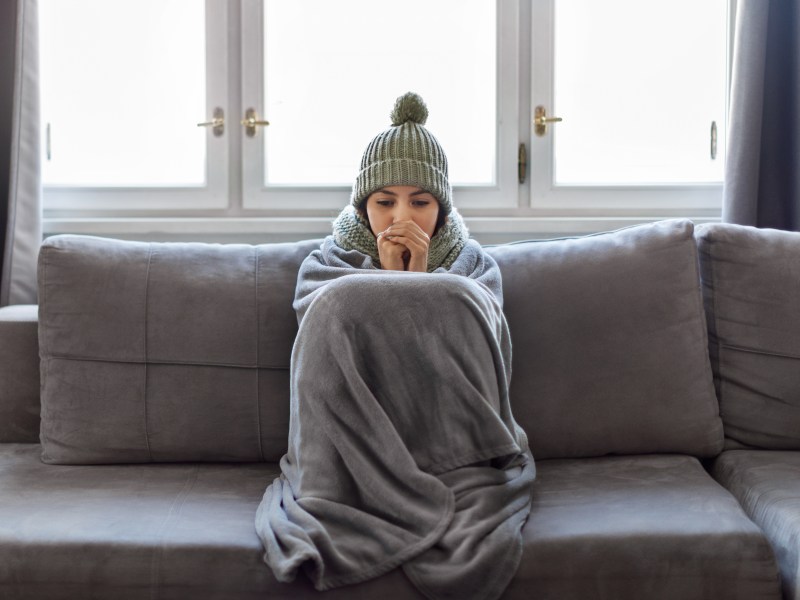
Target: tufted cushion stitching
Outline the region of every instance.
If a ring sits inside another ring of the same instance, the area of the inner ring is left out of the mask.
[[[256,366],[260,361],[260,328],[261,322],[260,315],[259,288],[259,259],[258,250],[255,246],[253,249],[254,257],[254,295],[256,319],[255,329],[256,341]],[[261,425],[260,386],[260,370],[256,368],[256,386],[255,390],[256,406],[256,424],[259,453],[261,461],[265,460],[263,449]]]
[[[139,360],[123,359],[101,358],[86,356],[67,355],[56,353],[47,353],[48,358],[70,361],[127,364],[138,364],[163,365],[198,366],[209,366],[245,369],[274,370],[287,370],[291,367],[288,365],[247,365],[232,363],[226,363],[215,361],[183,361],[171,359],[167,360],[155,359]]]
[[[744,352],[769,356],[794,359],[800,359],[800,354],[780,352],[766,350],[758,348],[749,347],[738,345],[719,343],[720,348],[724,348]]]
[[[147,267],[145,277],[145,286],[144,293],[145,301],[143,317],[143,326],[144,330],[143,337],[143,375],[144,379],[143,392],[143,410],[145,440],[149,460],[153,461],[153,457],[150,444],[148,426],[147,393],[148,387],[147,383],[148,379],[147,356],[147,334],[148,312],[148,295],[150,272],[150,268],[152,256],[152,243],[148,248],[148,254]]]

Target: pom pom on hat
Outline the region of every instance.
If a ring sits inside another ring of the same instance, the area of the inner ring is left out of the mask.
[[[421,97],[417,94],[412,92],[408,92],[397,99],[390,116],[392,126],[400,126],[409,121],[421,125],[425,125],[428,115],[428,109]]]
[[[447,158],[437,139],[424,126],[428,116],[428,109],[420,96],[412,92],[408,92],[396,99],[391,115],[392,127],[377,135],[370,143],[363,154],[358,175],[351,194],[351,203],[354,208],[361,209],[366,198],[375,191],[393,185],[412,185],[428,191],[437,199],[444,214],[449,214],[452,209],[452,189],[449,182]]]

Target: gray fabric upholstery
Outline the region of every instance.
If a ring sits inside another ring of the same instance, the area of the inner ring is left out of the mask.
[[[31,600],[103,599],[218,600],[321,597],[303,575],[291,584],[278,583],[262,560],[264,550],[255,530],[255,514],[265,488],[279,473],[276,462],[238,462],[277,459],[285,452],[288,420],[288,358],[297,327],[291,304],[298,265],[319,241],[263,247],[131,243],[67,236],[48,240],[40,262],[42,290],[42,346],[46,440],[59,459],[95,462],[127,460],[232,460],[220,463],[67,466],[42,463],[39,444],[0,444],[0,598]],[[541,460],[545,457],[666,451],[711,455],[719,449],[721,433],[707,356],[691,223],[667,222],[579,239],[517,244],[491,249],[504,275],[505,306],[514,346],[512,401],[516,418],[539,446],[531,516],[524,528],[522,562],[502,599],[779,599],[778,567],[766,540],[731,495],[717,485],[691,456],[665,455]],[[715,473],[746,506],[757,506],[785,570],[797,572],[796,463],[773,451],[760,463],[723,477],[730,452],[716,462]],[[399,568],[376,579],[324,593],[326,600],[421,599]],[[29,337],[34,323],[24,322]]]
[[[708,318],[710,353],[726,436],[742,444],[771,449],[800,449],[800,233],[788,232],[725,224],[699,226],[697,233],[701,261],[703,289]]]
[[[525,549],[519,571],[507,590],[508,597],[550,600],[581,599],[604,600],[719,600],[780,598],[778,575],[771,549],[757,527],[750,521],[734,498],[711,479],[694,457],[663,455],[538,461],[531,514],[523,532]]]
[[[38,326],[38,309],[36,305],[14,305],[0,308],[0,442],[39,442],[39,389],[40,385],[37,330]]]
[[[739,501],[747,513],[761,528],[773,547],[779,564],[783,585],[783,595],[786,600],[795,600],[800,597],[800,453],[787,451],[733,450],[725,452],[715,460],[712,473]]]
[[[712,457],[722,449],[723,437],[707,350],[707,337],[697,270],[697,254],[691,221],[660,222],[582,238],[510,244],[487,249],[499,264],[503,275],[504,307],[511,332],[513,348],[512,405],[516,419],[528,434],[534,459],[660,452],[673,452]]]
[[[42,362],[42,425],[43,460],[52,463],[107,463],[165,461],[243,461],[276,460],[285,452],[288,423],[288,371],[291,349],[297,327],[292,307],[297,268],[319,241],[253,246],[240,245],[141,243],[80,236],[54,236],[43,243],[39,265],[40,303],[40,347]]]
[[[263,549],[254,529],[255,512],[266,485],[279,471],[276,463],[60,466],[43,464],[39,459],[41,448],[34,444],[1,444],[0,455],[0,598],[34,600],[117,599],[158,600],[246,600],[320,598],[307,579],[301,577],[292,584],[278,583],[262,560]],[[398,569],[379,579],[324,595],[326,600],[375,599],[422,599]]]
[[[44,464],[39,460],[40,446],[33,444],[2,444],[0,456],[0,597],[20,600],[120,599],[125,600],[235,600],[324,598],[328,600],[422,600],[398,568],[377,579],[319,594],[303,575],[291,584],[278,583],[262,560],[263,549],[252,525],[265,483],[278,473],[277,463],[65,466]],[[523,531],[524,548],[521,565],[502,599],[603,600],[780,599],[777,569],[765,540],[732,497],[705,474],[696,460],[678,455],[542,461],[533,496],[533,511]]]

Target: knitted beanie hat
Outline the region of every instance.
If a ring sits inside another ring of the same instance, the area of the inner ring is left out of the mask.
[[[395,185],[410,185],[424,189],[436,197],[444,214],[449,214],[452,209],[452,191],[448,178],[448,166],[445,154],[438,141],[424,126],[428,116],[428,109],[420,96],[409,91],[396,100],[391,116],[392,127],[381,133],[372,140],[363,154],[358,175],[352,191],[351,204],[358,209],[362,208],[365,199],[372,193],[384,187]]]

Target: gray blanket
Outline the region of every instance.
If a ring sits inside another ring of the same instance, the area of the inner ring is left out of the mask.
[[[426,274],[380,271],[362,253],[340,250],[330,238],[301,265],[295,304],[300,325],[292,356],[291,413],[288,451],[281,461],[282,474],[268,487],[257,512],[256,528],[266,550],[265,559],[279,581],[292,581],[301,568],[319,590],[357,583],[399,567],[427,598],[499,598],[516,571],[522,551],[521,530],[530,509],[530,487],[536,474],[525,435],[511,415],[508,393],[511,351],[508,329],[502,312],[499,269],[475,242],[470,241],[450,270]]]

